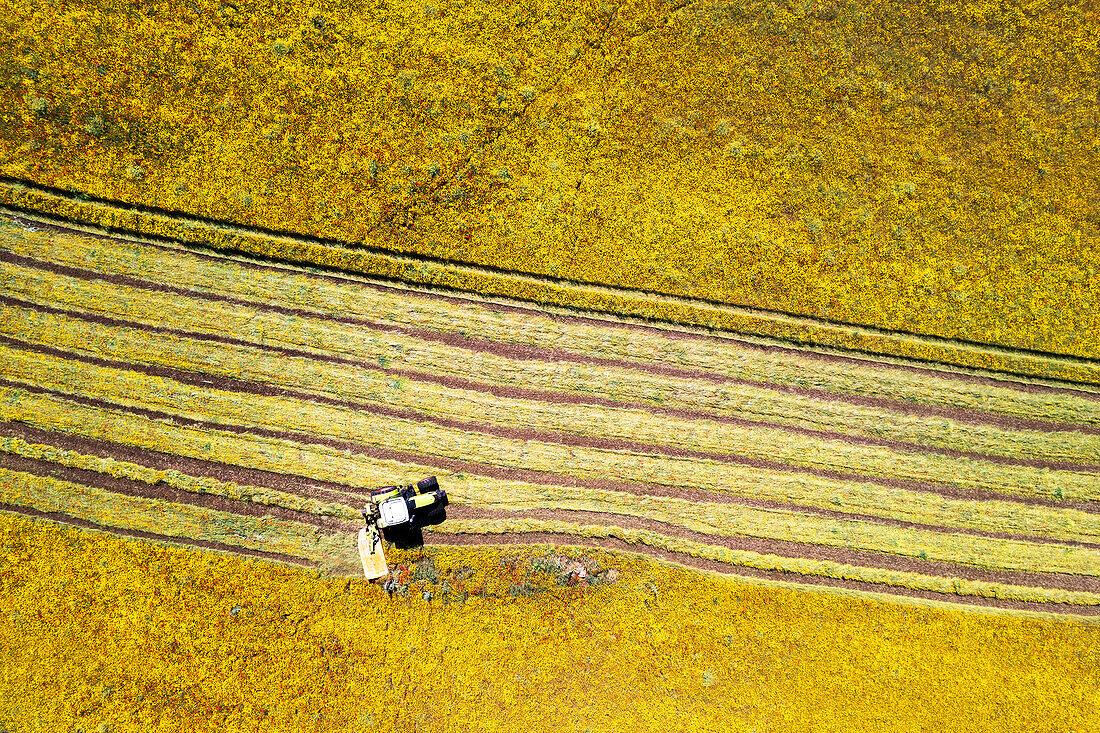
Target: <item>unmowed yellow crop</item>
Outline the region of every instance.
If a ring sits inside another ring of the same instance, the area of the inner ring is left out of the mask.
[[[604,551],[570,552],[576,559],[618,574],[612,582],[597,586],[531,582],[554,548],[436,548],[394,557],[408,593],[390,596],[377,585],[212,553],[168,547],[71,528],[0,513],[0,640],[4,661],[0,724],[11,730],[212,731],[270,728],[288,731],[425,730],[638,731],[852,730],[1084,731],[1095,729],[1100,701],[1100,627],[1086,623],[937,609],[765,587]],[[441,582],[454,581],[448,603],[441,602]]]

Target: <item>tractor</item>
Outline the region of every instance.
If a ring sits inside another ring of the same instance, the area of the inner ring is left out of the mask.
[[[447,493],[439,487],[436,476],[430,476],[414,485],[381,487],[372,491],[369,502],[363,512],[366,527],[360,530],[358,541],[365,577],[369,580],[385,577],[389,572],[382,541],[391,543],[400,550],[424,546],[422,527],[441,523],[446,519]]]

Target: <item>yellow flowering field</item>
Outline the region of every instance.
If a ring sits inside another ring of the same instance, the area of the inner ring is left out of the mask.
[[[394,1],[378,9],[320,0],[276,8],[199,0],[143,4],[50,4],[4,0],[0,70],[0,172],[8,181],[46,186],[80,204],[93,198],[254,227],[580,282],[597,283],[898,330],[1084,357],[1100,356],[1097,255],[1100,179],[1100,101],[1096,96],[1098,10],[1091,3],[844,1],[565,2],[546,5]]]
[[[592,549],[579,553],[548,546],[478,549],[434,548],[397,557],[402,593],[299,568],[168,547],[1,513],[0,642],[5,651],[0,724],[9,730],[207,731],[273,729],[292,731],[444,730],[621,731],[879,730],[1088,731],[1097,724],[1099,627],[1042,618],[986,615],[753,584]],[[604,584],[563,585],[554,575],[562,561],[579,563],[614,580]]]

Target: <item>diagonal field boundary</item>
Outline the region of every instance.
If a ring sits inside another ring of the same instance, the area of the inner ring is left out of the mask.
[[[1100,617],[1100,397],[1090,385],[959,371],[753,343],[734,333],[701,333],[424,289],[188,249],[177,244],[8,227],[0,237],[0,509],[141,536],[346,570],[356,563],[352,539],[369,488],[437,474],[453,500],[449,520],[425,535],[430,544],[523,542],[589,545],[636,551],[699,569],[833,590],[1018,611]]]
[[[1100,387],[1100,361],[1096,360],[841,323],[729,304],[531,275],[456,262],[402,255],[366,245],[246,227],[147,207],[97,199],[16,179],[0,178],[0,213],[33,221],[111,231],[199,245],[223,252],[365,275],[374,278],[566,308],[578,312],[608,314],[666,324],[713,329],[856,354],[892,357],[968,370],[991,370],[1011,375],[1063,381]]]

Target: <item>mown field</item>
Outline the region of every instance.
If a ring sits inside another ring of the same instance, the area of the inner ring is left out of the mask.
[[[851,689],[874,690],[850,726],[905,730],[916,720],[949,720],[930,710],[948,675],[955,705],[980,704],[1029,731],[1038,719],[1088,727],[1096,697],[1095,618],[1100,612],[1100,403],[1096,388],[1033,377],[1022,382],[739,340],[734,335],[560,313],[520,303],[424,290],[179,246],[11,222],[0,229],[0,499],[6,519],[9,685],[33,686],[44,658],[68,672],[8,717],[19,725],[199,728],[267,720],[302,729],[477,728],[521,720],[539,730],[615,730],[627,723],[657,730],[674,717],[685,730],[713,730],[724,719],[746,730],[825,724],[853,704]],[[369,489],[436,474],[452,499],[447,522],[429,530],[424,551],[390,551],[393,574],[383,586],[363,582],[353,539]],[[121,646],[90,675],[69,648],[96,639]],[[294,615],[298,597],[310,599],[308,636],[269,625],[276,608]],[[263,643],[274,635],[307,674],[281,670]],[[979,704],[980,693],[1009,683],[1019,696],[1013,703]],[[156,645],[163,668],[134,664],[147,645]],[[787,698],[815,699],[830,689],[835,699],[807,710]],[[626,688],[654,705],[637,711],[620,698]],[[537,713],[563,696],[575,701],[548,718]],[[55,527],[54,523],[108,531],[120,538]],[[508,712],[485,724],[481,711],[494,705]],[[377,637],[400,635],[406,657]],[[1041,667],[1031,656],[1039,648],[1058,657]],[[988,657],[992,637],[1008,656]],[[36,639],[16,655],[17,635]],[[532,658],[499,655],[535,647]]]

